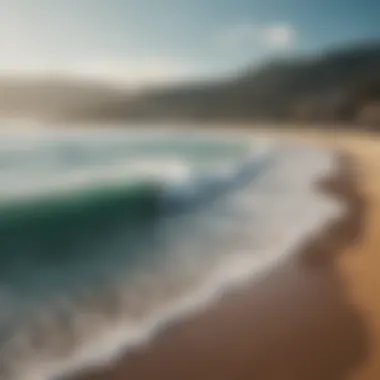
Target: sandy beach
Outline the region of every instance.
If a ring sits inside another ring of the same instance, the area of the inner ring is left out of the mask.
[[[333,177],[325,179],[318,184],[320,191],[324,191],[346,203],[348,212],[344,218],[330,223],[316,236],[304,242],[292,259],[272,272],[268,277],[229,294],[206,311],[165,331],[148,346],[127,354],[109,368],[98,369],[76,377],[75,380],[152,379],[226,379],[320,380],[352,379],[369,380],[380,378],[380,304],[378,294],[380,279],[378,275],[378,249],[380,237],[377,230],[380,219],[380,141],[372,136],[314,132],[301,134],[288,130],[284,136],[307,143],[331,146],[341,153],[337,157],[339,169]]]

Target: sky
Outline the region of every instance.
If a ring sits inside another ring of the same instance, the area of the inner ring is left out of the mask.
[[[377,19],[380,12],[380,1],[375,0],[54,0],[0,0],[0,72],[37,75],[56,74],[93,78],[131,86],[225,75],[250,65],[254,65],[272,56],[315,52],[341,44],[380,38],[380,24]]]

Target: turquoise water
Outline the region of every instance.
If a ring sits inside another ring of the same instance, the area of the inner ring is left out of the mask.
[[[16,313],[20,313],[19,309],[36,308],[38,304],[53,300],[59,296],[70,296],[83,288],[110,282],[117,271],[127,275],[147,261],[151,263],[158,258],[158,241],[167,233],[157,232],[167,217],[180,217],[183,212],[196,213],[197,208],[206,207],[205,200],[210,202],[225,194],[244,163],[251,162],[254,153],[253,145],[240,141],[233,142],[168,136],[142,137],[131,134],[114,137],[110,135],[81,137],[68,135],[47,136],[43,134],[23,138],[20,142],[11,135],[5,137],[0,147],[0,277],[3,285],[10,289],[18,304]],[[165,235],[165,245],[169,241]]]
[[[323,203],[310,192],[310,184],[331,167],[331,157],[324,152],[278,147],[274,143],[245,136],[217,134],[158,132],[103,132],[88,130],[83,132],[45,131],[22,133],[3,133],[0,144],[0,329],[0,380],[47,379],[109,356],[119,347],[131,345],[148,337],[163,324],[208,302],[227,284],[249,275],[276,259],[299,238],[331,214],[331,204]]]

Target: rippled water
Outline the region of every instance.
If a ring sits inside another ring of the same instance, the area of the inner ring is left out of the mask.
[[[293,146],[285,146],[269,140],[253,139],[249,135],[153,132],[102,132],[88,130],[84,132],[1,133],[0,154],[0,379],[45,379],[77,368],[100,357],[106,360],[122,346],[140,343],[147,339],[164,324],[209,302],[226,286],[263,271],[284,256],[303,237],[339,211],[339,206],[312,191],[312,183],[333,169],[333,157],[330,153]]]

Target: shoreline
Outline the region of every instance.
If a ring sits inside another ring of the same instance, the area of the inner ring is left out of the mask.
[[[337,257],[362,234],[365,203],[357,187],[354,164],[348,156],[339,155],[338,160],[338,173],[318,184],[320,190],[343,201],[347,208],[347,214],[338,220],[327,224],[319,234],[306,240],[287,261],[271,272],[268,277],[228,293],[207,309],[196,315],[177,323],[162,333],[148,345],[139,349],[131,350],[108,368],[90,370],[68,378],[74,380],[151,379],[249,379],[253,378],[290,380],[317,379],[333,380],[341,378],[366,356],[366,330],[355,308],[351,305],[345,292],[344,285],[336,268]]]

